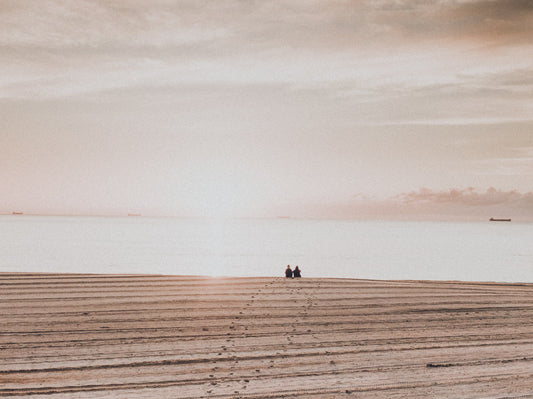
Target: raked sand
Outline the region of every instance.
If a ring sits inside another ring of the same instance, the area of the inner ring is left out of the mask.
[[[216,278],[134,275],[4,274],[0,278],[0,395],[37,398],[289,398],[486,398],[533,397],[533,285],[447,282],[352,280],[348,279]]]

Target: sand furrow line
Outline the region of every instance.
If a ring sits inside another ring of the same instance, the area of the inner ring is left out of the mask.
[[[268,375],[255,375],[232,377],[216,380],[209,378],[203,379],[199,378],[156,381],[146,381],[135,383],[123,383],[74,385],[19,388],[0,388],[0,396],[4,397],[26,395],[24,396],[103,391],[126,390],[136,390],[150,388],[176,387],[186,385],[204,385],[208,382],[218,384],[230,382],[241,382],[245,376],[250,381],[278,381],[282,379],[291,379],[281,384],[270,384],[270,386],[281,386],[285,387],[302,383],[298,380],[306,380],[307,388],[300,387],[296,390],[284,389],[278,389],[274,395],[263,388],[263,392],[261,397],[278,397],[287,395],[291,393],[302,397],[313,396],[323,393],[330,393],[343,392],[338,388],[326,388],[322,386],[324,376],[339,376],[338,372],[308,373],[292,373],[289,377],[282,370],[282,374]],[[358,392],[366,392],[377,391],[384,392],[396,389],[410,390],[414,388],[438,386],[449,386],[476,384],[482,382],[487,382],[515,380],[519,378],[530,380],[533,376],[533,371],[517,373],[508,373],[467,377],[455,377],[441,381],[431,381],[415,378],[405,382],[397,381],[391,384],[388,380],[393,381],[390,377],[382,378],[377,383],[367,384],[354,384],[343,391]],[[353,371],[346,374],[353,375]]]
[[[220,337],[232,338],[236,337],[245,338],[276,337],[280,335],[280,327],[286,328],[286,325],[264,327],[259,331],[242,329],[235,326],[228,328],[224,325],[216,327],[207,325],[197,332],[195,328],[174,328],[121,329],[104,328],[100,330],[78,331],[60,334],[56,340],[48,338],[57,334],[48,334],[36,332],[27,334],[7,334],[0,342],[0,348],[7,348],[13,345],[25,346],[38,345],[50,345],[64,343],[81,343],[88,344],[92,342],[122,342],[155,339],[210,340]],[[425,341],[439,339],[455,340],[460,339],[471,339],[480,337],[506,339],[506,337],[525,338],[532,336],[533,332],[527,325],[516,326],[502,326],[499,330],[492,328],[483,335],[477,328],[459,328],[455,330],[451,327],[443,326],[439,328],[433,328],[431,336],[425,329],[414,329],[407,326],[402,328],[396,328],[385,331],[378,327],[362,328],[349,324],[350,328],[337,328],[331,325],[324,324],[322,329],[309,329],[305,323],[301,331],[294,327],[284,332],[296,335],[312,335],[323,338],[328,335],[346,336],[352,338],[356,337],[364,342],[367,337],[372,336],[377,339],[402,340],[416,340]],[[173,335],[163,332],[175,332]]]
[[[88,348],[76,348],[76,360],[72,360],[72,347],[62,351],[47,349],[46,353],[37,353],[33,350],[33,356],[28,359],[24,349],[19,356],[2,356],[6,363],[13,367],[24,365],[50,365],[67,362],[79,364],[88,364],[95,361],[127,359],[131,360],[136,358],[167,359],[174,357],[182,357],[184,352],[191,356],[198,356],[205,357],[223,347],[227,340],[212,341],[211,346],[202,345],[200,348],[180,347],[173,342],[166,342],[162,345],[124,345],[119,352],[115,346],[102,346],[96,349]],[[432,351],[446,349],[448,353],[456,353],[452,349],[469,350],[475,350],[479,353],[484,353],[483,349],[504,346],[510,347],[510,351],[514,351],[522,355],[532,353],[533,340],[522,340],[513,339],[506,341],[471,341],[459,343],[443,342],[439,345],[430,345],[407,343],[399,343],[394,346],[377,344],[361,346],[352,341],[292,342],[289,347],[282,347],[289,353],[295,351],[302,353],[312,352],[318,354],[328,354],[336,356],[366,353],[413,351]],[[234,348],[239,354],[239,356],[247,354],[260,354],[269,355],[277,352],[281,348],[278,343],[260,344],[256,342],[247,344],[241,338]]]
[[[299,329],[311,328],[311,332],[320,332],[324,327],[365,332],[377,331],[385,328],[389,330],[400,331],[432,328],[432,330],[450,329],[448,330],[489,329],[496,330],[500,327],[508,327],[514,320],[517,329],[533,325],[533,317],[524,321],[524,318],[482,317],[455,320],[451,317],[440,319],[424,319],[382,320],[378,321],[370,320],[361,320],[357,317],[352,316],[340,317],[313,317],[305,315],[297,315],[291,318],[273,316],[249,318],[241,314],[233,316],[233,322],[238,321],[237,327],[253,328],[251,331],[285,327],[288,324]],[[213,317],[199,320],[192,318],[160,319],[153,318],[136,322],[132,320],[115,320],[111,319],[82,321],[66,323],[50,322],[29,323],[22,325],[15,323],[6,323],[0,332],[0,336],[32,335],[79,334],[101,333],[102,329],[106,329],[106,333],[113,332],[148,331],[158,330],[162,331],[177,330],[184,332],[191,329],[206,329],[218,330],[226,326],[227,318],[223,317]],[[58,329],[63,325],[71,328]]]

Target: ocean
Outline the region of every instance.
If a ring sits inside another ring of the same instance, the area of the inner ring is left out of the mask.
[[[286,265],[301,266],[303,277],[485,281],[514,282],[533,282],[533,223],[483,222],[476,223],[436,222],[308,220],[288,219],[233,219],[227,220],[130,217],[67,217],[8,215],[0,217],[0,272],[113,273],[139,273],[185,275],[234,276],[283,276]]]

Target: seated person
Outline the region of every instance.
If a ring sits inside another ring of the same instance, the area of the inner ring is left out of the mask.
[[[285,274],[286,278],[291,278],[293,277],[293,273],[290,267],[290,265],[288,265],[285,271]]]

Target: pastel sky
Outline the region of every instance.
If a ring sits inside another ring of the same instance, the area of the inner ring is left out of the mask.
[[[356,218],[487,218],[494,215],[533,221],[533,2],[529,0],[408,0],[166,1],[0,0],[0,212],[55,214],[128,214],[190,216],[278,216]]]

